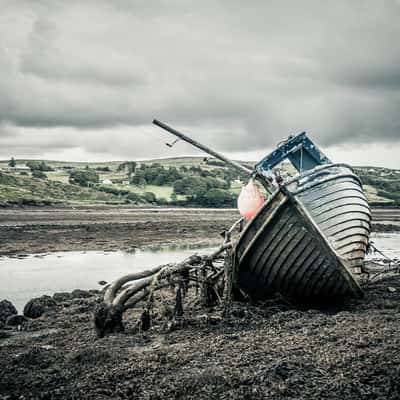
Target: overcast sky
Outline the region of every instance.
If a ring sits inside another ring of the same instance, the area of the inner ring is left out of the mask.
[[[226,154],[244,159],[256,159],[291,134],[304,131],[335,161],[400,168],[400,0],[292,1],[206,1],[124,1],[0,0],[0,157],[94,160],[137,159],[200,153],[179,142],[171,149],[162,144],[172,138],[150,123],[156,117]]]

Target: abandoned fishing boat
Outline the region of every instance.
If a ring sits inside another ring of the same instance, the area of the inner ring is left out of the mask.
[[[237,269],[239,286],[253,298],[265,298],[277,293],[294,301],[307,303],[327,301],[347,296],[361,297],[362,293],[354,275],[360,268],[365,257],[369,240],[371,216],[370,209],[359,179],[354,173],[350,166],[343,164],[333,164],[304,133],[288,140],[257,164],[255,170],[258,175],[268,178],[272,169],[284,159],[288,159],[300,174],[285,183],[278,182],[278,190],[262,207],[249,223],[236,244]]]
[[[369,240],[371,217],[370,209],[359,178],[355,174],[351,167],[345,164],[333,164],[304,133],[291,137],[262,160],[251,170],[234,161],[230,160],[168,126],[154,119],[155,124],[237,169],[260,181],[272,194],[261,206],[242,232],[234,247],[236,276],[235,281],[241,292],[254,299],[265,299],[279,294],[290,300],[300,303],[332,302],[347,296],[362,297],[362,292],[356,278],[365,257]],[[284,160],[289,160],[299,174],[285,182],[278,176],[274,175],[273,169]]]

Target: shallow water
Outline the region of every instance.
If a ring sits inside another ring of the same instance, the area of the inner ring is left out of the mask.
[[[23,307],[29,299],[46,294],[51,295],[57,292],[65,291],[69,292],[75,289],[100,289],[99,281],[103,280],[109,282],[125,274],[148,269],[164,263],[181,261],[193,253],[209,254],[217,243],[203,243],[195,245],[154,247],[143,250],[137,250],[133,252],[124,252],[120,251],[112,252],[91,251],[79,252],[58,252],[47,254],[28,255],[20,258],[12,257],[0,257],[0,300],[5,299],[11,300],[20,312]]]
[[[0,257],[0,300],[7,299],[13,302],[20,312],[28,299],[46,294],[51,295],[56,292],[66,291],[70,292],[75,289],[100,289],[99,281],[103,280],[109,282],[127,273],[148,269],[164,263],[181,261],[195,252],[206,254],[211,252],[218,243],[203,243],[191,245],[178,245],[153,247],[132,252],[124,252],[120,251],[112,252],[91,251],[79,252],[58,252],[46,254],[27,255],[19,258],[13,257]],[[400,233],[372,233],[371,239],[375,246],[390,258],[400,258]],[[367,257],[371,259],[382,259],[382,255],[376,253]]]
[[[400,233],[396,232],[397,233],[371,233],[370,240],[375,247],[388,257],[392,259],[400,259]],[[382,255],[378,253],[374,253],[367,257],[370,259],[382,259]]]

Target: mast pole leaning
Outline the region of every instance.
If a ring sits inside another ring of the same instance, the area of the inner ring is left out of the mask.
[[[199,149],[203,150],[205,152],[229,165],[234,168],[249,175],[253,175],[254,171],[248,168],[233,160],[227,158],[221,154],[194,140],[180,132],[158,120],[154,118],[153,123],[177,137]]]

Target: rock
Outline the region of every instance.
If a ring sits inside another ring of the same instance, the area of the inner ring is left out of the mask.
[[[10,332],[4,331],[0,331],[0,339],[5,339],[11,336],[12,334]]]
[[[31,369],[45,369],[49,367],[52,363],[52,351],[47,350],[40,346],[32,346],[34,347],[29,346],[27,350],[20,353],[17,356],[14,360],[15,365],[20,367]]]
[[[37,318],[44,314],[47,310],[56,306],[57,304],[55,300],[49,296],[45,295],[38,298],[31,299],[25,306],[23,312],[24,316],[30,318]]]
[[[390,287],[387,287],[387,291],[390,293],[392,293],[396,292],[396,288],[392,287],[388,286]]]
[[[27,322],[27,318],[26,318],[22,315],[13,315],[9,317],[8,316],[6,323],[7,326],[19,326],[23,325],[23,323]]]
[[[55,294],[54,292],[53,299],[58,303],[60,303],[68,301],[71,299],[71,293],[65,292],[56,292]]]
[[[72,291],[71,296],[73,298],[87,298],[92,296],[92,295],[89,291],[78,289],[74,289],[76,290]]]
[[[6,300],[2,300],[0,303],[0,323],[4,324],[6,322],[7,318],[18,313],[16,308],[15,307],[10,301]]]
[[[122,320],[122,310],[118,310],[109,308],[105,303],[101,303],[95,308],[94,319],[94,323],[96,332],[98,338],[102,338],[106,335],[116,332],[123,332],[124,328]]]

